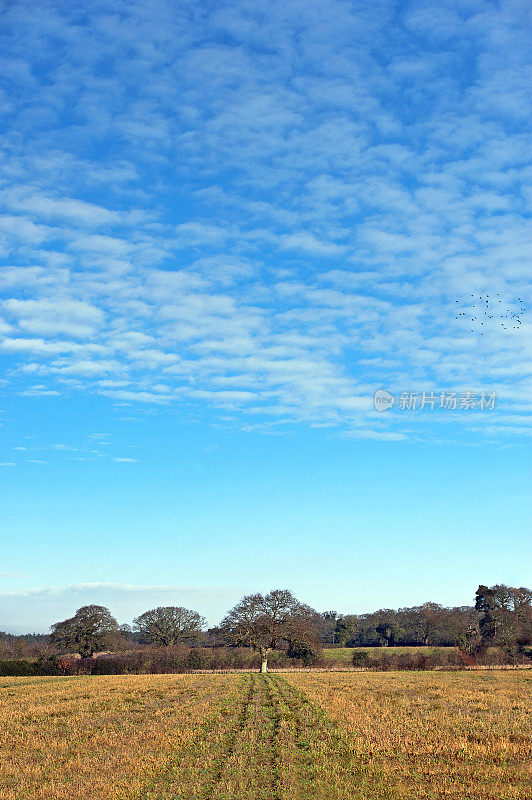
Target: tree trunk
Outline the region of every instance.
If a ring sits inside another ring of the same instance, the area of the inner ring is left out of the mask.
[[[261,673],[267,673],[268,670],[267,663],[269,649],[267,648],[260,648],[261,665],[260,672]]]

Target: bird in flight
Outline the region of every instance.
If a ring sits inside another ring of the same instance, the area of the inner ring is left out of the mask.
[[[503,303],[498,292],[495,296],[470,294],[475,302],[470,301],[467,310],[459,311],[455,316],[455,320],[464,319],[474,326],[469,330],[473,333],[477,331],[484,335],[484,330],[488,329],[491,320],[498,321],[505,331],[514,330],[519,330],[522,324],[522,318],[526,311],[523,299],[519,297],[516,302]],[[463,308],[467,305],[463,298],[459,298],[454,301]]]

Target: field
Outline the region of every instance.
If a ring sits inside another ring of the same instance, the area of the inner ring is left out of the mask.
[[[420,647],[402,646],[385,648],[379,647],[348,647],[324,648],[324,656],[328,659],[338,662],[343,665],[352,665],[353,653],[358,652],[379,655],[384,652],[389,654],[396,653],[406,654],[417,653],[429,654],[440,651],[454,651],[455,647],[418,646]]]
[[[169,800],[174,799],[275,800],[282,798],[329,800],[400,798],[412,800],[528,800],[532,795],[532,732],[530,719],[532,675],[524,672],[492,671],[488,673],[441,672],[337,673],[154,675],[17,678],[0,678],[0,796],[4,800],[111,800]]]

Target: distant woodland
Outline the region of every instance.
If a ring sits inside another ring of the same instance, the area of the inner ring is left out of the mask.
[[[15,635],[0,631],[0,674],[59,674],[79,672],[162,672],[259,667],[264,672],[269,666],[330,666],[331,651],[338,648],[354,648],[353,665],[373,668],[405,668],[458,667],[476,664],[532,664],[532,589],[499,584],[490,587],[481,584],[476,591],[474,605],[449,608],[430,602],[414,607],[380,610],[371,613],[341,615],[334,611],[319,612],[301,602],[287,589],[247,595],[230,610],[218,626],[208,629],[200,612],[176,606],[153,608],[136,617],[130,625],[119,625],[108,608],[96,605],[83,606],[73,617],[51,624],[51,633]],[[394,648],[411,648],[393,659]]]

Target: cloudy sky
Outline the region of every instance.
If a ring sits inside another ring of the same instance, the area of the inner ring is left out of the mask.
[[[86,602],[104,602],[124,621],[154,604],[196,607],[213,622],[244,592],[286,585],[314,606],[349,612],[424,602],[469,603],[479,582],[529,583],[529,442],[531,401],[530,244],[529,82],[530,6],[525,0],[438,2],[291,0],[281,2],[45,1],[37,4],[16,0],[5,7],[0,37],[1,192],[0,197],[0,491],[1,513],[0,630],[41,630]],[[392,394],[394,406],[382,412],[373,405],[376,389]]]

